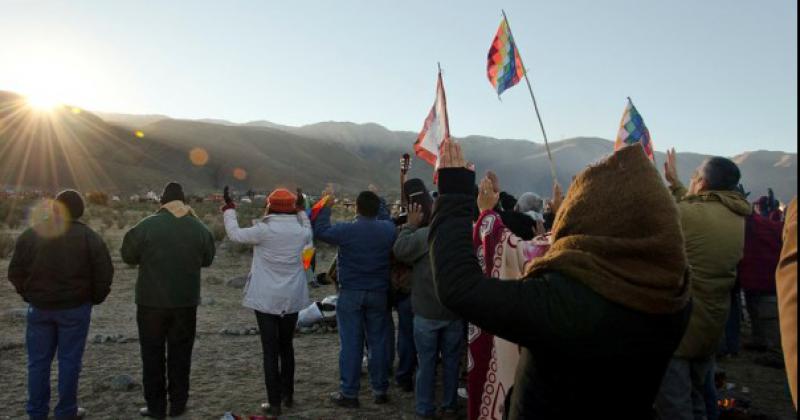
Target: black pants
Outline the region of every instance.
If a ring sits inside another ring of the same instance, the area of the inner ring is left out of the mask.
[[[138,305],[137,310],[137,320],[143,368],[143,380],[144,396],[149,410],[155,414],[166,414],[167,392],[172,410],[183,408],[188,401],[191,363],[191,359],[196,330],[196,307],[178,308],[157,308]]]
[[[255,311],[261,339],[263,355],[263,365],[268,401],[271,406],[280,407],[282,399],[294,395],[294,376],[295,364],[293,344],[293,337],[298,317],[297,313],[287,314],[282,316],[267,314]]]

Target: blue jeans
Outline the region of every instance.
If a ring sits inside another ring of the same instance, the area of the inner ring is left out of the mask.
[[[740,333],[742,312],[741,297],[741,287],[735,286],[731,292],[731,301],[729,314],[726,322],[724,335],[718,353],[725,355],[731,354],[735,355],[739,353],[740,349]]]
[[[26,410],[31,419],[46,419],[49,413],[51,364],[56,353],[58,357],[58,391],[59,399],[54,411],[56,418],[71,418],[76,415],[78,406],[77,401],[78,384],[84,350],[90,323],[92,306],[88,303],[76,308],[61,310],[42,310],[30,305],[27,312],[26,345],[28,357],[28,399]]]
[[[719,418],[718,399],[715,377],[715,361],[709,370],[705,381],[704,390],[704,394],[706,414],[706,420],[716,420]]]
[[[410,295],[407,295],[396,302],[396,306],[398,315],[398,326],[396,340],[394,322],[389,311],[387,334],[387,347],[389,367],[393,365],[395,357],[395,342],[396,346],[398,359],[398,367],[395,375],[395,379],[398,384],[412,383],[417,358],[414,335],[413,315]]]
[[[386,349],[386,332],[388,308],[388,299],[387,292],[381,291],[347,290],[342,288],[339,292],[336,311],[340,343],[339,367],[340,371],[340,387],[342,395],[348,398],[357,398],[360,388],[360,376],[365,334],[369,349],[369,364],[368,368],[372,390],[375,395],[385,395],[388,390],[388,371]]]
[[[436,410],[435,401],[436,365],[438,354],[442,354],[443,376],[443,392],[442,409],[457,409],[457,394],[459,371],[459,365],[464,338],[464,324],[462,320],[447,321],[427,319],[417,315],[414,319],[414,337],[418,354],[418,365],[416,381],[416,413],[423,416],[429,416],[434,414]]]

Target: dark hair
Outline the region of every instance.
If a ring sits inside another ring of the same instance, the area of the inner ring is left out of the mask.
[[[409,205],[413,204],[417,204],[421,206],[424,215],[421,226],[427,226],[430,222],[432,216],[433,200],[423,181],[417,178],[413,178],[406,181],[403,189],[406,195],[406,199]]]
[[[358,196],[356,200],[356,210],[359,215],[366,217],[377,217],[380,207],[380,198],[374,193],[370,191],[363,191]]]
[[[183,189],[180,183],[174,182],[169,182],[165,186],[160,199],[160,202],[162,205],[172,201],[180,201],[185,202],[185,198]]]
[[[730,191],[736,190],[741,177],[740,171],[737,165],[729,159],[717,156],[706,159],[703,165],[702,172],[703,181],[705,181],[707,190]]]
[[[62,203],[69,213],[72,220],[77,220],[83,215],[85,207],[84,201],[80,193],[74,190],[67,189],[61,192],[56,196],[56,201]]]

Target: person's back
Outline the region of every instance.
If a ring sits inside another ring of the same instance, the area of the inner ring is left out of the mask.
[[[760,215],[755,212],[747,217],[745,227],[745,237],[743,257],[739,263],[737,271],[743,289],[751,291],[775,293],[776,289],[775,280],[775,272],[779,262],[782,245],[783,223]]]
[[[195,339],[197,306],[200,302],[200,278],[201,268],[212,264],[215,253],[214,239],[209,230],[199,221],[191,208],[185,204],[184,192],[180,184],[172,182],[166,185],[161,197],[161,207],[157,213],[142,220],[125,235],[121,250],[123,261],[131,265],[138,265],[139,270],[135,291],[136,315],[142,359],[144,396],[148,406],[140,409],[140,416],[163,418],[167,413],[167,392],[169,395],[169,416],[177,416],[184,413],[189,396],[189,381],[191,366],[191,356]]]
[[[78,384],[83,354],[91,318],[92,306],[102,303],[109,293],[114,271],[109,252],[102,238],[89,227],[78,221],[84,211],[84,200],[77,191],[67,190],[60,192],[54,201],[45,201],[42,205],[49,216],[47,220],[25,231],[18,240],[8,270],[8,278],[22,298],[29,304],[26,321],[26,348],[28,356],[28,399],[26,410],[31,418],[46,418],[49,412],[51,367],[53,358],[58,352],[58,402],[54,411],[56,418],[82,418],[86,412],[77,405]]]
[[[336,312],[340,341],[340,391],[331,395],[332,403],[342,407],[355,408],[359,406],[358,394],[360,387],[361,363],[365,339],[369,347],[370,354],[368,366],[372,388],[376,403],[383,404],[387,402],[388,381],[387,332],[389,308],[390,264],[391,251],[396,235],[394,224],[388,220],[389,216],[384,204],[374,192],[366,191],[360,193],[356,201],[357,217],[355,221],[331,225],[330,221],[333,199],[329,197],[325,208],[320,211],[314,223],[314,238],[339,246],[337,262],[339,293]]]
[[[178,217],[163,207],[157,213],[142,220],[126,234],[121,251],[123,260],[127,263],[140,266],[136,286],[136,304],[166,308],[195,306],[199,304],[200,294],[200,276],[201,268],[210,266],[214,256],[214,245],[213,238],[207,228],[194,216],[190,214]]]
[[[78,221],[70,221],[66,227],[66,231],[52,238],[38,234],[35,228],[28,228],[20,237],[18,246],[21,252],[15,254],[9,266],[9,279],[16,284],[15,280],[19,279],[20,291],[25,300],[40,309],[70,309],[85,303],[100,304],[109,292],[113,269],[107,249],[101,237],[89,227]]]
[[[318,239],[338,246],[337,267],[337,276],[340,289],[363,290],[376,290],[385,291],[389,289],[390,267],[390,254],[396,235],[395,226],[389,219],[385,208],[382,203],[378,214],[368,216],[358,215],[354,221],[338,223],[334,225],[330,224],[331,209],[326,207],[322,210],[314,225],[314,237]]]
[[[677,210],[656,171],[639,146],[627,147],[578,175],[558,213],[550,250],[528,266],[524,280],[502,281],[484,276],[472,251],[470,234],[474,200],[471,194],[474,174],[464,168],[464,158],[451,158],[460,154],[457,144],[456,151],[444,150],[439,175],[440,195],[430,232],[431,256],[438,295],[444,305],[480,328],[524,347],[506,415],[513,419],[557,419],[590,418],[643,419],[652,417],[652,406],[665,368],[685,329],[688,310],[687,262],[683,247]],[[482,181],[482,189],[492,188]]]
[[[676,352],[676,356],[695,357],[703,357],[712,355],[719,343],[730,306],[730,291],[734,284],[736,276],[736,268],[743,255],[745,232],[745,217],[751,213],[750,205],[738,191],[711,190],[687,195],[686,190],[679,186],[672,189],[678,201],[687,255],[691,269],[691,293],[693,300],[693,309],[691,319],[684,339]]]

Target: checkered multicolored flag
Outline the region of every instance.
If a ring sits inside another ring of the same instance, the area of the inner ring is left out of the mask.
[[[614,151],[618,150],[623,147],[637,143],[641,144],[651,161],[655,161],[653,146],[649,131],[644,123],[643,119],[629,97],[628,102],[620,124],[620,128],[617,134]]]
[[[499,96],[502,92],[518,83],[524,75],[524,69],[517,49],[512,36],[506,19],[504,18],[501,22],[496,35],[489,50],[487,60],[487,77]]]

